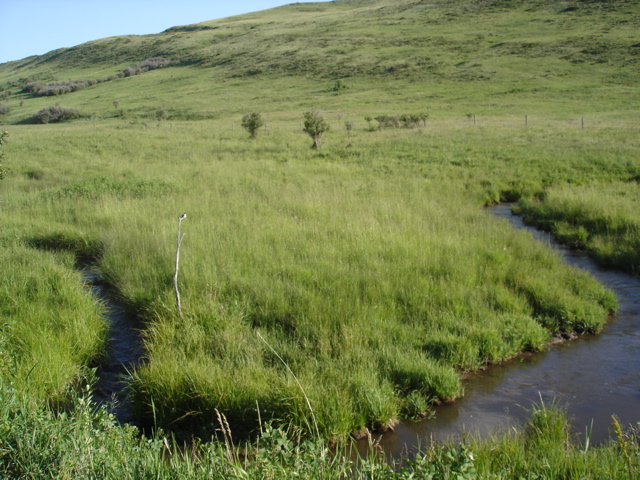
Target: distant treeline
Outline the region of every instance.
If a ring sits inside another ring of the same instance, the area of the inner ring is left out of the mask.
[[[153,70],[170,66],[180,63],[178,60],[174,60],[161,57],[155,57],[146,59],[134,66],[128,67],[122,72],[98,79],[82,80],[73,80],[45,83],[41,81],[30,81],[25,84],[20,93],[29,93],[36,97],[47,96],[55,96],[75,92],[91,86],[121,78],[137,75]]]

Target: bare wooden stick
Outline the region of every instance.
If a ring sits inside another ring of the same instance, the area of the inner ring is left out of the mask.
[[[178,285],[179,259],[180,247],[184,237],[184,234],[181,234],[181,221],[187,218],[187,214],[185,213],[179,217],[178,227],[177,242],[177,246],[175,264],[175,271],[173,279],[174,287],[176,298],[176,307],[178,312],[182,317],[181,304],[181,300]]]

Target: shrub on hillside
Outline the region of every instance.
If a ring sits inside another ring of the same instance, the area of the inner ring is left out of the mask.
[[[2,115],[6,114],[10,112],[10,108],[5,104],[4,103],[0,103],[0,115]]]
[[[390,127],[398,127],[400,121],[398,116],[381,115],[374,118],[378,123],[378,128],[380,129]]]
[[[146,59],[134,66],[128,67],[123,71],[123,75],[126,77],[137,75],[145,72],[174,65],[180,62],[176,60],[167,59],[162,57],[153,57]]]
[[[303,113],[304,123],[303,131],[309,135],[313,140],[312,149],[319,149],[321,145],[321,139],[324,133],[330,129],[330,126],[320,111],[316,109],[313,109]]]
[[[61,95],[78,91],[91,86],[121,78],[121,75],[110,75],[112,76],[97,79],[81,80],[73,80],[53,82],[46,84],[40,81],[31,81],[25,84],[22,89],[22,93],[29,93],[36,97],[45,96],[52,96]]]
[[[75,108],[56,105],[45,107],[38,111],[34,117],[34,122],[43,124],[60,122],[82,117],[81,113]]]

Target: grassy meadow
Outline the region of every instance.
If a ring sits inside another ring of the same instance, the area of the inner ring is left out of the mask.
[[[206,475],[222,478],[286,478],[295,465],[308,465],[307,478],[408,478],[413,471],[431,479],[457,468],[467,478],[514,478],[525,474],[530,450],[540,450],[539,478],[580,478],[593,469],[633,479],[637,452],[633,431],[600,448],[581,451],[566,436],[566,419],[554,409],[532,413],[532,423],[549,414],[550,423],[486,444],[436,448],[408,470],[390,469],[375,462],[354,466],[325,450],[327,441],[340,444],[352,433],[387,429],[401,419],[423,417],[434,403],[452,401],[463,394],[460,375],[529,351],[542,351],[557,332],[597,333],[617,306],[614,296],[582,271],[565,266],[556,254],[487,212],[484,207],[503,201],[518,202],[524,217],[613,266],[629,265],[637,274],[638,128],[638,6],[632,2],[437,2],[346,0],[315,4],[301,4],[169,30],[156,35],[109,38],[0,66],[1,129],[9,131],[3,165],[10,171],[0,184],[1,295],[0,456],[4,473],[18,477],[37,465],[32,477]],[[81,267],[95,270],[141,323],[146,358],[129,379],[135,414],[140,425],[199,439],[186,451],[159,432],[141,440],[133,427],[118,427],[105,411],[95,412],[85,393],[105,349],[106,328],[102,305],[82,282]],[[331,126],[319,151],[302,131],[302,113],[318,106]],[[27,84],[111,78],[53,98],[27,91]],[[36,112],[56,104],[79,110],[79,118],[63,123],[33,124]],[[378,128],[377,115],[429,114],[426,121],[410,128]],[[183,214],[179,282],[183,311],[177,312],[173,285],[179,215]],[[124,77],[116,74],[149,58],[175,59],[173,65]],[[243,114],[259,111],[267,121],[254,140],[240,127]],[[83,445],[103,439],[102,458],[63,443],[64,435]],[[557,441],[530,440],[543,429]],[[230,445],[232,439],[253,441],[254,447]],[[19,439],[32,430],[31,443]]]
[[[416,129],[353,132],[349,149],[340,131],[327,134],[325,148],[316,152],[309,149],[309,139],[293,125],[274,123],[254,141],[243,131],[202,121],[149,127],[119,122],[95,124],[89,121],[62,126],[14,127],[11,142],[12,154],[23,159],[23,174],[17,170],[4,186],[12,244],[49,256],[62,256],[70,269],[74,258],[92,263],[144,323],[148,362],[134,373],[133,388],[139,419],[169,428],[215,430],[216,409],[224,413],[238,436],[257,432],[259,418],[319,431],[324,438],[335,439],[365,428],[385,428],[402,417],[422,415],[432,402],[451,400],[462,394],[458,374],[510,357],[523,350],[541,350],[554,331],[598,332],[616,300],[586,275],[564,266],[552,252],[482,211],[482,206],[523,190],[535,197],[548,180],[537,171],[564,183],[570,178],[590,182],[588,159],[568,158],[565,166],[554,163],[568,136],[596,161],[595,138],[599,133],[601,149],[609,149],[608,129],[588,134],[570,125],[565,134],[532,128],[435,125]],[[177,315],[172,284],[178,216],[187,211],[179,275],[184,315]],[[614,161],[603,171],[593,169],[594,175],[620,179],[635,174],[634,166]],[[536,165],[517,151],[536,151]],[[297,377],[302,389],[271,349],[275,350]],[[506,155],[514,158],[512,168],[504,166]],[[474,151],[484,151],[483,161],[475,160]],[[70,272],[70,280],[80,289],[78,278]],[[508,136],[514,151],[503,148]]]

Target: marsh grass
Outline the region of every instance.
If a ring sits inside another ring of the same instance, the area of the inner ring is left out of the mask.
[[[597,261],[606,266],[618,268],[637,275],[640,271],[640,219],[637,208],[640,200],[638,184],[635,177],[628,182],[596,183],[583,186],[565,186],[549,189],[542,202],[523,202],[518,206],[518,210],[526,221],[553,233],[560,242],[588,251]]]
[[[64,125],[59,132],[22,127],[12,134],[14,154],[22,156],[24,167],[7,186],[6,197],[14,212],[8,232],[29,245],[96,257],[100,274],[144,323],[148,362],[134,372],[132,390],[139,421],[207,437],[216,427],[215,409],[224,414],[238,439],[256,434],[259,427],[256,399],[264,422],[301,427],[314,424],[305,398],[282,363],[255,335],[259,331],[295,374],[309,398],[322,438],[337,440],[364,428],[385,429],[403,416],[423,415],[430,402],[450,401],[461,394],[459,373],[508,358],[523,350],[540,350],[554,331],[597,332],[616,301],[589,277],[564,266],[556,255],[481,210],[489,192],[542,192],[547,182],[590,181],[594,176],[624,177],[635,171],[634,163],[620,164],[616,158],[603,165],[597,154],[615,143],[620,130],[602,129],[587,136],[568,128],[562,133],[543,129],[474,129],[435,124],[428,128],[353,133],[351,149],[327,143],[321,152],[310,152],[305,136],[283,120],[271,120],[269,130],[254,140],[213,123],[175,123],[173,130],[125,128],[113,123],[96,128],[89,124]],[[189,211],[180,261],[182,320],[175,312],[172,287],[176,216]],[[566,142],[573,142],[576,152],[560,165],[555,159],[565,151]],[[41,142],[48,143],[48,157],[42,158]],[[44,172],[38,179],[28,174],[34,169]],[[502,147],[508,138],[513,151]]]
[[[100,305],[83,286],[78,272],[74,270],[75,257],[72,253],[52,253],[40,251],[21,245],[13,245],[3,249],[0,255],[3,267],[3,293],[0,303],[6,336],[3,348],[3,354],[8,366],[14,366],[8,372],[3,369],[3,378],[9,374],[15,388],[33,397],[34,401],[40,402],[65,403],[69,390],[75,387],[89,365],[102,355],[106,328]]]
[[[637,6],[633,2],[562,4],[548,1],[499,3],[357,0],[287,7],[168,31],[157,36],[104,39],[30,63],[0,64],[0,80],[15,90],[24,74],[46,82],[103,78],[157,54],[158,45],[180,65],[103,83],[66,95],[64,103],[93,116],[72,123],[33,126],[24,123],[51,100],[13,93],[2,121],[12,123],[5,161],[12,174],[2,181],[0,307],[3,318],[1,364],[0,468],[6,477],[207,478],[475,478],[636,478],[635,441],[615,442],[597,449],[576,446],[565,434],[565,417],[553,407],[534,411],[529,428],[487,444],[435,447],[404,467],[366,459],[356,466],[326,450],[327,440],[341,448],[350,432],[388,428],[400,418],[424,416],[431,405],[461,396],[460,373],[510,358],[522,350],[540,351],[554,332],[597,332],[616,301],[588,275],[565,266],[554,253],[481,210],[499,201],[543,200],[522,205],[555,232],[613,264],[634,264],[637,157]],[[84,290],[76,265],[89,262],[143,324],[148,361],[132,372],[131,391],[138,420],[157,434],[142,438],[133,427],[118,427],[104,411],[97,412],[78,387],[91,382],[85,372],[103,352],[105,327],[99,302]],[[182,318],[175,312],[172,285],[176,215],[190,212],[181,259]],[[322,151],[311,151],[300,123],[302,112],[320,106],[334,127],[324,136]],[[367,129],[361,118],[427,112],[428,123],[413,129]],[[252,141],[237,125],[246,111],[265,112],[269,128]],[[150,128],[159,108],[166,109],[173,123]],[[345,77],[349,87],[337,95],[327,89]],[[346,136],[340,121],[356,123]],[[177,438],[201,438],[185,447]],[[177,434],[163,438],[162,428]]]

